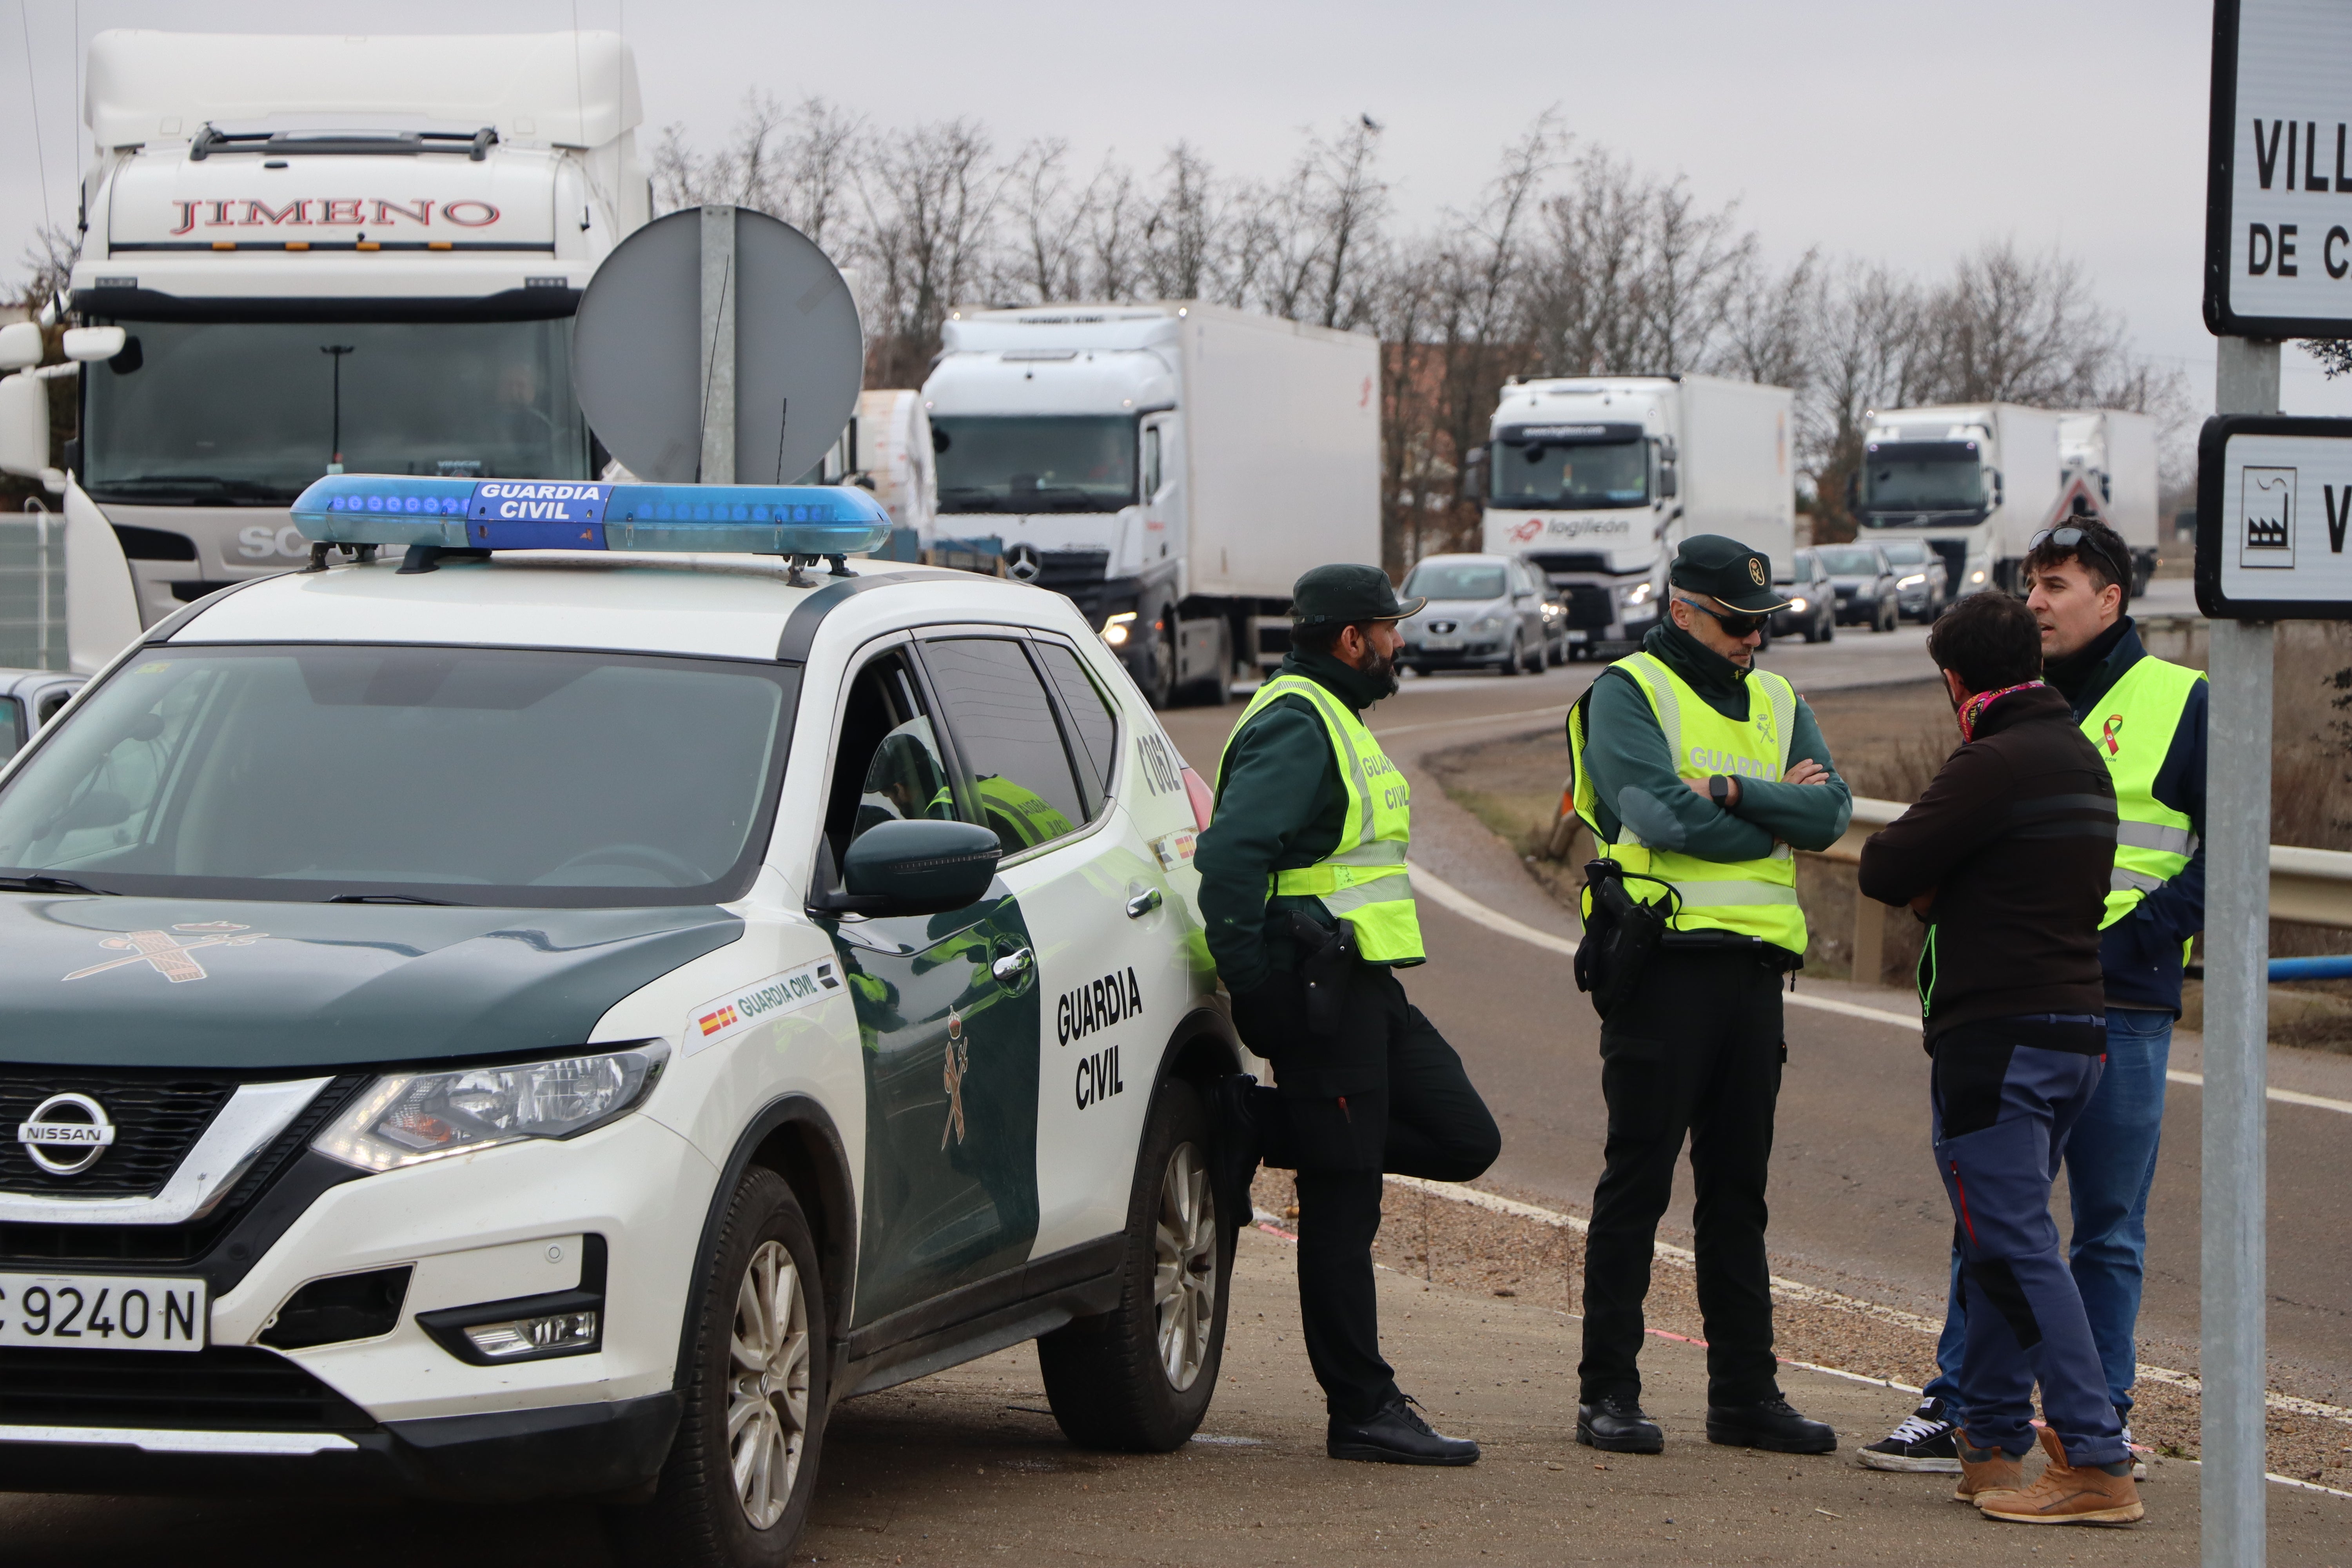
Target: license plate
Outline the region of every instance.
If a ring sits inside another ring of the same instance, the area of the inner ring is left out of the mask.
[[[1580,644],[1588,641],[1588,633],[1583,630],[1571,630],[1567,633],[1567,640],[1570,643]]]
[[[1426,638],[1424,647],[1431,651],[1456,651],[1463,646],[1461,637],[1442,637],[1433,636]]]
[[[37,1274],[0,1274],[0,1347],[30,1346],[72,1349],[133,1349],[194,1352],[205,1349],[208,1324],[207,1286],[203,1279]]]

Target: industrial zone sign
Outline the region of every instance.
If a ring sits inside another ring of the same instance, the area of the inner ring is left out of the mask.
[[[2195,589],[2200,611],[2211,619],[2340,619],[2352,616],[2352,420],[2230,415],[2206,421],[2199,444]]]
[[[2338,0],[2215,0],[2204,309],[2207,325],[2215,335],[2263,339],[2352,336],[2352,7]]]

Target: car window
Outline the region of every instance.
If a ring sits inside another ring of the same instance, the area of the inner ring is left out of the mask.
[[[926,642],[922,656],[953,736],[959,756],[971,774],[971,795],[963,816],[996,832],[1007,858],[1074,832],[1087,818],[1062,731],[1040,679],[1019,641],[989,637],[956,637]]]
[[[1503,569],[1496,564],[1477,563],[1432,564],[1424,563],[1411,573],[1402,591],[1406,596],[1421,596],[1436,601],[1496,599],[1506,592]]]
[[[22,746],[27,735],[23,702],[13,697],[0,698],[0,761],[4,761]]]
[[[819,879],[829,891],[839,883],[839,869],[850,842],[878,823],[897,819],[957,817],[951,776],[918,683],[902,651],[895,650],[871,659],[854,679],[841,705],[840,735],[828,791],[824,832],[832,866]]]
[[[1078,746],[1106,795],[1109,790],[1117,752],[1118,726],[1115,710],[1085,671],[1076,653],[1057,643],[1039,642],[1032,645],[1072,721]]]

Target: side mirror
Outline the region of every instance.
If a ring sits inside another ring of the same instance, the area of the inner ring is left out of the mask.
[[[70,329],[63,334],[63,349],[68,360],[87,363],[110,360],[122,352],[127,342],[127,331],[120,326],[99,326]]]
[[[1486,468],[1490,448],[1482,445],[1470,447],[1464,453],[1461,476],[1461,488],[1465,500],[1483,500],[1486,493]]]
[[[929,915],[967,908],[987,896],[1003,850],[994,832],[962,822],[909,819],[879,823],[851,842],[844,860],[844,891],[822,896],[811,905],[819,911],[874,915]]]
[[[29,479],[42,479],[49,467],[49,409],[46,384],[31,373],[22,372],[0,379],[0,472]],[[29,327],[31,323],[18,323],[4,331],[14,331],[16,326]]]
[[[1675,499],[1678,494],[1677,465],[1671,459],[1661,464],[1659,489],[1661,499]]]
[[[2003,503],[2003,484],[2001,472],[1996,469],[1986,469],[1986,476],[1990,483],[1991,497],[1991,503],[1996,509]]]
[[[44,355],[44,340],[41,327],[33,321],[19,321],[0,328],[0,371],[16,371],[37,365]]]

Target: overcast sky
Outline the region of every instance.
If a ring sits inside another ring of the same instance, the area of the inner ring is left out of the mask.
[[[1381,155],[1403,226],[1472,201],[1503,146],[1550,105],[1580,143],[1602,143],[1655,174],[1683,173],[1708,201],[1734,200],[1777,258],[1813,247],[1934,274],[1977,243],[2003,237],[2074,254],[2144,355],[2185,369],[2200,407],[2210,407],[2214,353],[2199,314],[2210,7],[2199,0],[1986,0],[1963,7],[1831,0],[1575,0],[1500,11],[1389,0],[1213,0],[1118,8],[1032,0],[808,5],[736,0],[408,0],[394,12],[402,31],[436,34],[618,26],[636,50],[649,132],[676,121],[704,143],[723,137],[747,89],[825,95],[879,125],[968,115],[986,122],[1007,152],[1032,137],[1064,137],[1082,165],[1109,149],[1148,170],[1171,141],[1188,138],[1223,171],[1273,176],[1295,156],[1304,130],[1332,132],[1366,111],[1386,125]],[[50,205],[65,218],[89,144],[74,116],[80,37],[110,26],[264,33],[382,30],[389,7],[344,0],[0,0],[0,264],[10,264],[42,216],[31,116],[24,105],[28,25]],[[2287,349],[2284,396],[2289,412],[2352,414],[2352,386],[2327,386],[2305,354]]]

